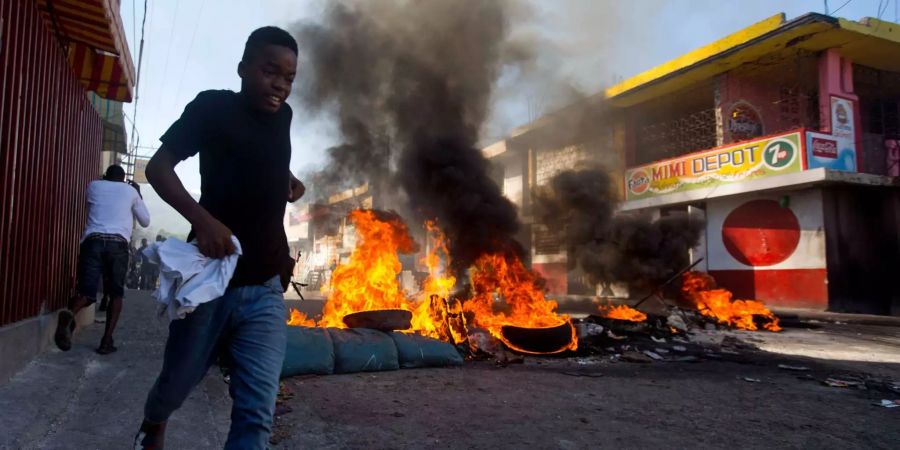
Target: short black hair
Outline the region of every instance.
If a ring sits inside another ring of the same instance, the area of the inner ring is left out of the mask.
[[[248,62],[251,55],[266,45],[275,45],[287,47],[297,55],[298,53],[298,46],[296,40],[286,31],[280,28],[273,26],[266,26],[255,30],[251,33],[247,40],[241,61]]]
[[[121,166],[113,164],[108,167],[103,178],[109,181],[125,181],[125,170]]]

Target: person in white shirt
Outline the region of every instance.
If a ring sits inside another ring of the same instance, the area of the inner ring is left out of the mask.
[[[76,295],[69,300],[68,308],[59,312],[55,341],[60,350],[67,351],[71,348],[71,340],[76,326],[74,318],[81,309],[94,303],[101,279],[103,280],[104,293],[111,297],[106,311],[107,317],[104,334],[97,352],[101,354],[108,354],[117,350],[113,342],[113,335],[122,307],[125,279],[128,267],[129,247],[134,220],[146,228],[150,222],[150,216],[140,194],[139,186],[132,182],[125,182],[125,170],[120,165],[110,165],[102,179],[91,182],[87,188],[88,218],[81,242],[78,261]]]

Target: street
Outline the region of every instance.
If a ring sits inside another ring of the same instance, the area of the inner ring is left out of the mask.
[[[898,399],[900,394],[882,390],[825,386],[819,379],[852,375],[898,380],[900,373],[900,327],[818,323],[816,329],[789,328],[781,334],[741,332],[700,333],[691,341],[714,340],[719,333],[737,336],[775,353],[759,351],[695,363],[632,363],[591,357],[569,358],[526,358],[522,364],[500,365],[490,361],[468,362],[462,368],[410,370],[316,377],[286,379],[273,437],[275,448],[595,448],[599,447],[816,448],[898,448],[900,408],[884,408],[872,404],[883,399]],[[155,306],[147,293],[130,291],[116,340],[119,352],[104,357],[94,353],[102,328],[98,323],[77,334],[72,351],[64,353],[54,349],[41,355],[0,389],[0,449],[118,449],[128,447],[141,419],[144,397],[160,367],[166,325],[155,317]],[[221,449],[228,429],[230,401],[222,376],[215,367],[170,422],[167,434],[168,449]],[[778,364],[810,368],[802,373],[778,368]],[[315,309],[316,301],[300,302],[289,300],[292,305]],[[805,348],[816,348],[819,358],[802,357]],[[839,357],[827,360],[829,350]]]

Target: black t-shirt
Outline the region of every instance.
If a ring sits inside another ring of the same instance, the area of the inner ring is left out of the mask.
[[[182,115],[160,139],[171,152],[182,161],[200,152],[201,196],[199,204],[231,230],[240,242],[243,251],[230,284],[233,287],[262,284],[282,272],[290,258],[283,222],[289,187],[290,136],[291,108],[285,103],[275,115],[257,112],[246,107],[238,94],[227,90],[200,92],[195,99],[187,105]],[[192,229],[189,240],[194,238]]]

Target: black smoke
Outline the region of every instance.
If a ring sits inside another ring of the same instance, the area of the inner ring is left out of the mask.
[[[400,191],[415,220],[436,219],[450,240],[450,253],[456,268],[467,268],[480,254],[519,248],[512,237],[519,229],[516,210],[489,175],[489,165],[478,148],[479,133],[488,113],[492,90],[504,61],[508,2],[496,0],[430,0],[408,1],[374,0],[331,2],[320,22],[299,24],[296,31],[301,48],[300,63],[301,94],[305,105],[315,110],[328,110],[338,117],[344,144],[329,150],[330,162],[325,171],[328,181],[336,184],[366,181]]]
[[[600,168],[563,171],[552,178],[548,184],[535,192],[535,214],[543,224],[561,232],[567,248],[570,268],[580,268],[592,283],[625,282],[634,285],[646,285],[660,282],[688,264],[688,251],[697,245],[704,226],[703,221],[688,217],[686,213],[673,214],[654,220],[648,215],[615,214],[618,195],[608,173]]]

